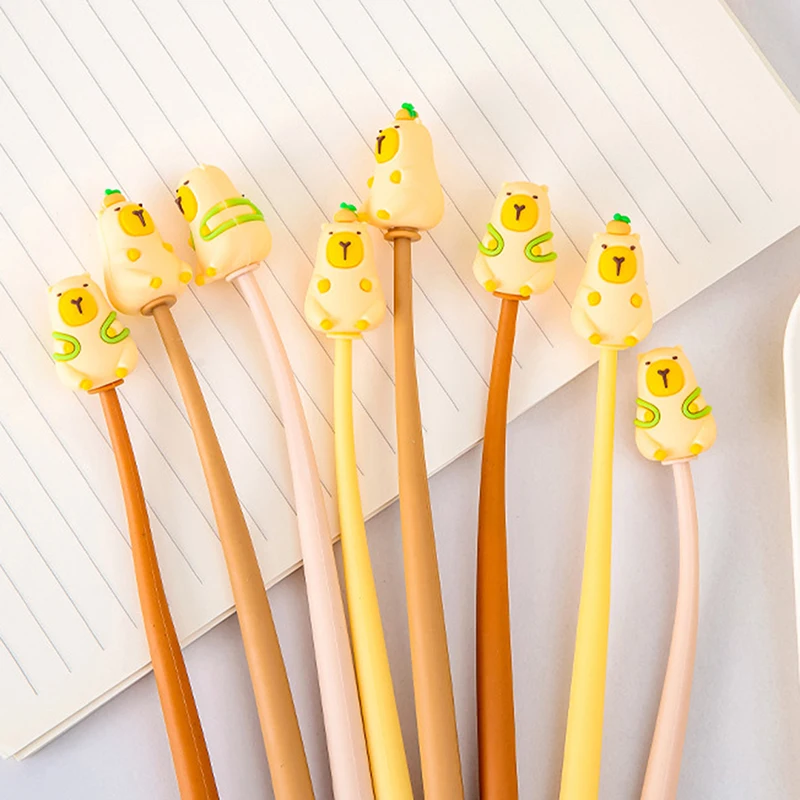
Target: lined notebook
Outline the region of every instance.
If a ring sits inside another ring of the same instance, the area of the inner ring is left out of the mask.
[[[431,0],[270,0],[75,0],[0,0],[0,549],[0,752],[22,758],[146,672],[148,660],[115,466],[97,399],[68,392],[55,378],[45,300],[46,285],[81,270],[101,278],[95,214],[108,187],[146,204],[167,240],[188,260],[187,231],[172,200],[175,181],[197,161],[221,165],[266,214],[275,246],[259,276],[296,370],[333,520],[332,345],[307,329],[301,311],[321,223],[343,202],[361,202],[372,167],[373,138],[402,102],[412,101],[431,132],[448,205],[443,223],[414,246],[417,356],[429,469],[438,470],[481,436],[498,303],[474,282],[470,267],[496,191],[504,180],[527,179],[550,185],[558,266],[557,288],[522,305],[510,413],[517,415],[588,366],[595,356],[572,332],[567,315],[591,238],[616,211],[629,215],[641,237],[656,315],[665,314],[800,224],[800,119],[792,102],[718,0]],[[244,301],[230,285],[189,290],[175,310],[223,444],[268,584],[299,565],[291,484],[277,400]],[[143,359],[122,390],[172,610],[183,641],[190,641],[231,612],[231,596],[205,484],[179,393],[154,325],[146,320],[129,320]],[[365,509],[370,515],[396,497],[391,323],[355,347],[357,447]],[[376,238],[383,288],[391,295],[391,248]]]

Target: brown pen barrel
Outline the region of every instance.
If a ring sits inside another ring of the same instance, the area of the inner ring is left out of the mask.
[[[308,800],[313,797],[312,785],[286,671],[266,592],[254,549],[238,498],[195,373],[168,304],[162,303],[145,310],[154,317],[174,371],[191,424],[207,484],[227,566],[255,697],[275,795],[278,800]]]
[[[508,396],[519,299],[504,296],[502,300],[489,388],[482,461],[477,544],[477,664],[477,692],[480,796],[486,800],[516,800],[518,794],[507,560],[505,486],[506,478],[506,431]]]
[[[421,238],[416,230],[396,228],[389,231],[385,236],[394,243],[394,330],[396,413],[400,507],[410,642],[417,722],[425,800],[454,800],[464,797],[450,666],[427,476],[418,393],[413,325],[411,243]]]
[[[170,613],[158,565],[144,496],[134,454],[114,383],[98,390],[116,461],[126,510],[137,586],[144,625],[177,780],[182,800],[216,800],[218,794],[200,721],[178,639]]]

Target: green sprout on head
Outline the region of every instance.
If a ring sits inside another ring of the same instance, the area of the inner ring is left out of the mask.
[[[340,208],[346,210],[356,213],[357,209],[356,205],[350,204],[343,202],[340,204]]]
[[[627,224],[630,224],[630,219],[628,216],[622,215],[618,213],[615,213],[613,218],[615,221],[619,221],[623,222]]]
[[[106,188],[105,193],[106,196],[114,194],[119,194],[122,192],[118,189],[107,189]]]
[[[418,113],[414,108],[413,104],[409,103],[402,103],[401,108],[405,109],[409,114],[411,119],[418,117]]]

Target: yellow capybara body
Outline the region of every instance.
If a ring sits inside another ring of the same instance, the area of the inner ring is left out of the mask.
[[[228,277],[239,270],[262,261],[269,255],[272,242],[271,233],[262,213],[254,203],[239,192],[225,172],[217,167],[201,164],[185,174],[176,191],[176,203],[190,227],[190,244],[196,252],[198,265],[196,282],[200,285]]]
[[[356,336],[378,325],[384,318],[386,307],[384,295],[378,277],[368,225],[358,221],[354,207],[343,204],[331,223],[323,224],[317,250],[315,265],[305,300],[305,316],[312,327],[333,336]]]
[[[574,328],[579,335],[593,344],[618,349],[632,347],[652,330],[653,316],[644,273],[644,260],[638,234],[631,234],[629,218],[616,214],[613,220],[609,222],[604,233],[595,234],[587,258],[587,264],[572,307],[571,320]]]
[[[693,458],[713,445],[716,438],[716,424],[709,405],[705,401],[697,384],[691,364],[680,347],[657,348],[639,356],[637,381],[638,391],[635,438],[638,449],[646,459],[667,463]]]
[[[69,388],[89,391],[125,378],[137,365],[138,351],[128,329],[121,326],[116,320],[117,312],[113,310],[97,284],[86,274],[66,278],[48,288],[48,308],[55,341],[55,351],[53,355],[58,376]]]
[[[444,211],[444,196],[434,161],[433,146],[429,131],[421,122],[418,114],[411,104],[405,103],[397,113],[393,124],[379,131],[374,151],[376,162],[374,174],[368,181],[369,193],[358,216],[379,228],[386,229],[399,227],[426,230],[434,227],[441,221]]]
[[[547,186],[522,181],[504,183],[495,201],[487,232],[479,244],[473,267],[474,276],[487,291],[522,297],[542,293],[551,287],[555,279],[555,253],[550,250],[550,242],[553,236],[551,229],[551,211]]]
[[[108,298],[113,306],[124,314],[138,315],[143,307],[165,297],[179,297],[193,277],[192,268],[174,253],[171,245],[163,241],[148,211],[140,204],[129,203],[118,190],[106,190],[103,207],[98,213],[98,226],[104,249],[104,278]]]

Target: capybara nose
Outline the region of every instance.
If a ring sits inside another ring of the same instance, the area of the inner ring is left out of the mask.
[[[70,303],[76,306],[78,313],[83,314],[81,306],[84,299],[81,295],[80,297],[70,300]]]
[[[657,371],[662,378],[663,383],[666,390],[668,387],[668,375],[671,369],[667,368],[666,369]]]
[[[144,210],[142,209],[137,209],[133,211],[133,214],[139,218],[142,226],[146,228],[146,223],[144,219]]]
[[[175,198],[175,201],[179,209],[183,215],[184,211],[182,203],[182,197],[179,196]]]
[[[343,260],[346,261],[347,259],[347,251],[351,244],[351,242],[347,241],[340,241],[339,244],[342,248],[343,252]]]
[[[625,260],[624,256],[619,257],[615,256],[613,259],[616,265],[616,273],[618,277],[620,275],[621,267]]]
[[[378,154],[380,154],[383,140],[386,138],[385,135],[382,134],[377,137],[377,150]]]
[[[519,221],[521,213],[525,210],[526,206],[525,204],[521,205],[519,205],[515,204],[514,206],[516,213],[516,221]]]

